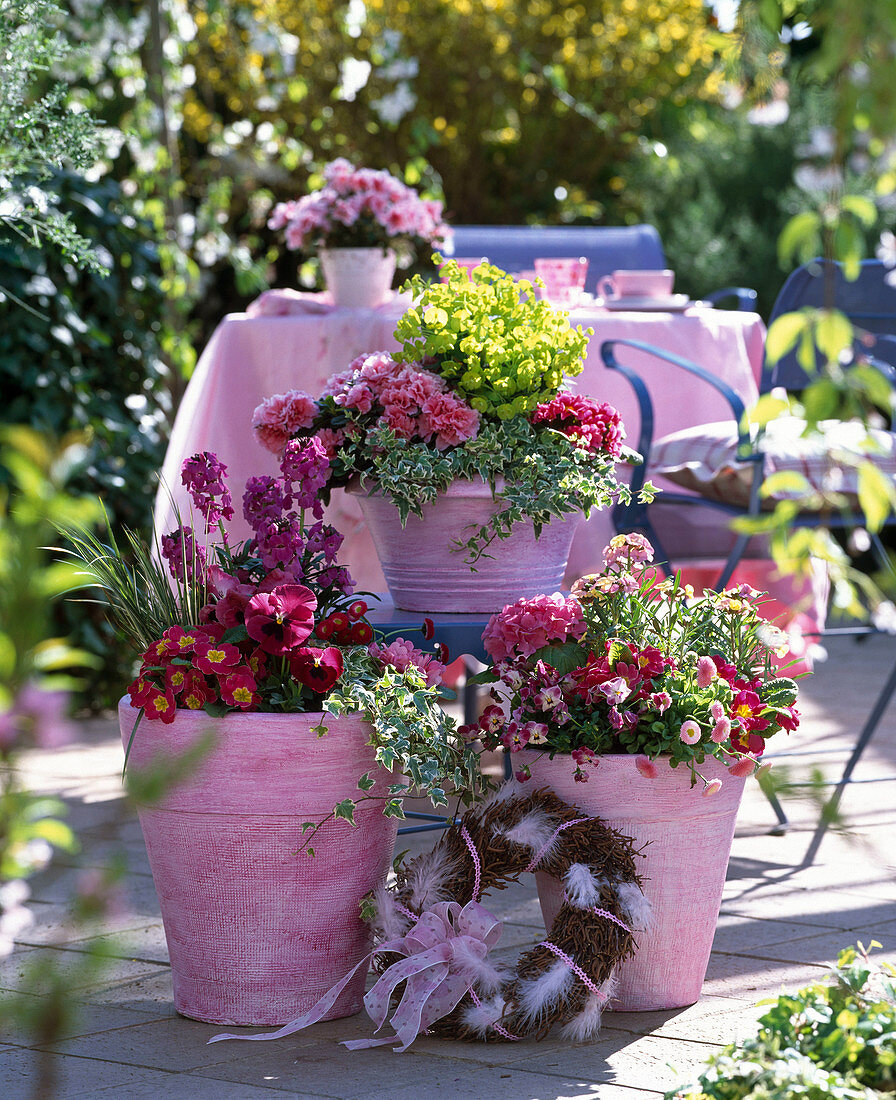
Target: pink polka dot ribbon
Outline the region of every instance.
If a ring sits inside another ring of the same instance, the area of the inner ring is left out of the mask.
[[[489,1024],[490,1027],[503,1037],[511,1041],[519,1041],[521,1037],[514,1035],[505,1029],[498,1022],[494,1021]],[[472,986],[469,990],[471,998],[476,1006],[482,1008],[481,1002]]]
[[[567,828],[574,825],[586,822],[591,819],[586,818],[582,818],[569,821],[562,824],[557,828],[548,840],[533,858],[525,869],[523,873],[530,873],[534,871],[538,864],[544,856],[550,849],[561,832]]]
[[[474,864],[475,874],[474,886],[471,901],[478,902],[481,886],[481,864],[478,852],[467,829],[466,825],[461,824],[460,832],[467,845],[469,851]]]
[[[604,909],[596,907],[591,907],[588,911],[606,919],[616,924],[621,928],[630,933],[634,932],[626,923],[610,912]]]
[[[537,946],[542,946],[548,949],[570,968],[589,990],[599,998],[605,1004],[609,998],[588,976],[569,955],[550,941],[543,941]]]

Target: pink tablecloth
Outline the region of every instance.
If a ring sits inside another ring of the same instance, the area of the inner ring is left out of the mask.
[[[216,330],[201,357],[179,409],[166,456],[156,508],[156,529],[163,533],[174,526],[172,499],[186,517],[190,505],[180,485],[180,467],[184,458],[203,450],[213,451],[227,465],[236,511],[231,531],[238,540],[250,534],[241,516],[241,494],[247,477],[277,472],[276,460],[255,441],[249,424],[254,409],[264,397],[298,387],[316,396],[331,373],[344,369],[355,356],[367,351],[395,349],[393,328],[409,301],[401,296],[377,310],[335,309],[320,297],[271,291],[245,313],[228,315]],[[682,313],[610,312],[592,308],[573,311],[570,322],[595,329],[577,389],[618,407],[628,428],[628,442],[635,446],[639,429],[636,402],[626,379],[604,368],[598,352],[603,339],[620,338],[640,339],[708,366],[748,403],[755,400],[764,336],[764,324],[756,314],[699,308]],[[657,435],[726,416],[724,399],[689,375],[629,349],[620,349],[619,360],[637,366],[657,397]],[[362,589],[382,592],[386,587],[372,545],[355,503],[337,491],[327,517],[346,535],[342,557]],[[573,547],[569,575],[592,571],[600,567],[600,551],[612,533],[608,514],[602,513],[582,529]]]
[[[202,355],[178,412],[163,469],[163,478],[156,504],[156,526],[160,534],[174,527],[173,501],[187,518],[190,504],[180,484],[180,467],[183,459],[202,450],[214,451],[227,466],[236,512],[230,531],[239,540],[250,533],[241,515],[241,495],[247,477],[277,473],[276,460],[255,441],[250,426],[251,414],[264,397],[298,387],[316,396],[329,376],[363,352],[395,349],[394,324],[410,301],[399,296],[378,311],[335,309],[325,297],[273,290],[251,305],[249,313],[228,315],[218,327]],[[636,447],[640,425],[634,394],[624,377],[604,368],[599,350],[604,339],[638,339],[697,362],[728,383],[747,405],[756,399],[766,329],[758,315],[699,307],[683,312],[611,312],[592,307],[572,311],[570,323],[594,330],[577,388],[618,408],[628,429],[628,443]],[[728,416],[728,406],[714,390],[687,373],[637,351],[621,347],[618,359],[637,368],[655,397],[656,436]],[[355,501],[336,491],[327,518],[346,535],[341,557],[363,591],[385,591],[386,585],[371,541]],[[823,614],[825,593],[807,584],[797,588],[787,579],[775,579],[768,563],[753,563],[742,579],[773,592],[779,609],[809,612],[798,620],[809,631]],[[604,511],[582,526],[574,542],[567,580],[600,569],[602,549],[613,532],[609,514]],[[694,557],[701,557],[701,546],[693,546]]]

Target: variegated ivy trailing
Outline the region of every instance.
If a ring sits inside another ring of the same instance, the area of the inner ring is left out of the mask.
[[[569,325],[568,316],[536,296],[534,286],[484,262],[468,277],[453,260],[442,265],[443,282],[429,284],[416,277],[404,287],[414,294],[414,304],[398,322],[395,335],[402,347],[397,353],[375,352],[360,356],[331,378],[318,398],[296,390],[267,399],[256,411],[253,422],[262,445],[280,455],[290,438],[315,437],[324,445],[331,462],[327,490],[342,487],[359,478],[364,486],[378,489],[396,505],[403,524],[457,480],[481,477],[501,506],[489,523],[461,533],[455,544],[472,564],[495,539],[506,538],[517,523],[531,521],[537,533],[553,518],[605,508],[629,495],[616,476],[617,463],[640,461],[623,443],[624,431],[618,412],[604,403],[563,390],[564,377],[580,374],[589,333]]]

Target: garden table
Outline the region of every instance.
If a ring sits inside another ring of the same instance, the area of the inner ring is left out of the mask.
[[[411,300],[401,294],[377,310],[334,309],[324,296],[269,290],[244,313],[228,314],[215,330],[188,385],[177,414],[163,468],[155,515],[158,532],[174,528],[172,501],[188,516],[190,503],[178,480],[182,460],[199,451],[212,450],[227,466],[236,512],[230,531],[237,540],[250,533],[241,515],[241,495],[247,477],[277,473],[277,460],[254,440],[250,424],[252,412],[263,398],[298,387],[316,397],[331,374],[346,368],[353,358],[366,351],[395,350],[394,325]],[[709,365],[749,404],[756,398],[765,329],[759,315],[700,307],[680,312],[622,312],[587,306],[571,311],[571,323],[595,330],[576,389],[615,406],[630,424],[629,442],[636,441],[637,406],[626,380],[604,369],[598,350],[603,339],[635,338]],[[669,397],[657,402],[657,435],[725,417],[725,404],[717,394],[688,376],[666,372],[664,365],[633,353],[630,360],[649,381],[652,392]],[[327,518],[346,535],[341,558],[350,569],[360,589],[380,592],[386,587],[371,540],[355,501],[336,491]],[[568,579],[600,568],[600,552],[612,533],[610,514],[601,512],[579,531],[573,545]]]

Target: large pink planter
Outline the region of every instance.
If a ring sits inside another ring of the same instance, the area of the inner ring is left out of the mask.
[[[303,822],[322,820],[342,798],[358,795],[357,780],[367,771],[379,778],[373,793],[384,794],[392,776],[375,765],[369,725],[354,716],[327,719],[329,733],[321,739],[310,728],[321,720],[321,714],[230,714],[216,720],[203,712],[183,710],[170,725],[142,718],[131,748],[129,770],[181,753],[209,730],[217,737],[213,748],[194,772],[174,787],[161,803],[140,808],[139,815],[161,910],[170,957],[176,1010],[187,1017],[218,1024],[271,1025],[284,1023],[304,1013],[370,951],[369,930],[359,916],[359,901],[387,876],[398,822],[383,816],[381,802],[358,808],[356,829],[344,821],[329,822],[314,837],[315,858],[300,852]],[[326,1018],[344,1017],[360,1011],[366,974],[363,966]],[[126,746],[138,713],[125,698],[118,704],[122,738]]]
[[[519,524],[507,539],[494,541],[473,568],[464,561],[466,554],[450,549],[455,540],[466,537],[464,529],[485,524],[497,510],[489,484],[482,480],[457,480],[423,510],[423,519],[410,514],[403,528],[396,508],[387,497],[352,486],[348,491],[356,495],[372,537],[393,602],[399,608],[416,611],[465,612],[495,612],[520,598],[555,592],[561,588],[575,530],[581,517],[574,515],[555,520],[543,528],[537,540],[531,523]]]
[[[699,1000],[714,936],[737,814],[745,781],[731,776],[724,766],[709,758],[698,769],[708,779],[721,778],[721,791],[703,798],[701,782],[690,788],[690,770],[682,765],[673,770],[660,760],[656,779],[641,777],[632,755],[604,755],[586,783],[574,782],[574,766],[567,755],[537,759],[534,750],[522,753],[530,765],[535,786],[550,786],[562,799],[577,805],[632,839],[644,858],[637,861],[638,872],[644,878],[644,892],[652,905],[653,918],[649,931],[636,933],[637,954],[618,968],[619,987],[609,1008],[618,1011],[644,1011],[684,1007]],[[539,872],[536,876],[545,925],[550,928],[563,894],[558,880]]]

